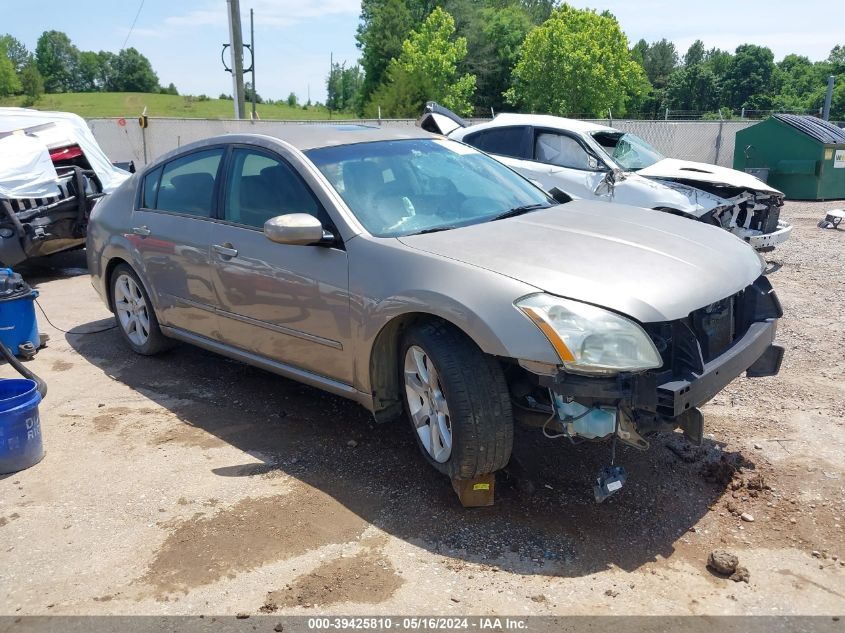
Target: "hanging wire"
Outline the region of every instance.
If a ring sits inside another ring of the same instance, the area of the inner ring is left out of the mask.
[[[55,329],[63,333],[71,335],[82,335],[102,333],[113,329],[117,327],[116,323],[111,326],[96,330],[80,332],[71,331],[60,328],[51,322],[45,311],[36,298],[35,302],[48,324],[52,326]]]
[[[576,442],[576,438],[572,437],[565,429],[565,424],[579,420],[593,412],[594,408],[589,408],[583,413],[577,416],[562,419],[564,431],[553,435],[547,431],[547,425],[555,418],[556,414],[554,403],[554,395],[549,388],[549,395],[552,405],[552,413],[548,419],[543,423],[542,430],[544,436],[550,439],[556,439],[562,437],[568,438],[573,445],[581,444],[584,440]]]
[[[129,30],[123,43],[120,50],[122,51],[125,47],[133,31],[139,16],[144,5],[145,0],[141,0],[139,7],[136,13]]]

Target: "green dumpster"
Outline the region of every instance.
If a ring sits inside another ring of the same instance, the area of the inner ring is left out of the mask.
[[[784,192],[788,199],[815,200],[845,199],[845,130],[816,117],[785,114],[776,114],[770,118],[736,133],[736,148],[734,154],[734,168],[759,175],[768,173],[767,184]]]

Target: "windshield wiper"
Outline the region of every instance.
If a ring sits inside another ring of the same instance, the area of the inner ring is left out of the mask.
[[[419,235],[439,232],[442,231],[452,230],[460,227],[456,225],[446,225],[424,229],[410,234],[411,235]]]
[[[489,219],[489,221],[494,221],[517,216],[539,209],[550,208],[551,205],[540,203],[520,206],[518,206],[503,212]]]

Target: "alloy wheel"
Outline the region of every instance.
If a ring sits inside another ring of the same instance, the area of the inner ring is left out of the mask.
[[[431,458],[440,463],[448,462],[452,449],[452,429],[449,409],[436,368],[430,358],[420,346],[412,345],[406,352],[404,362],[404,375],[407,403],[411,418],[422,445]]]
[[[142,291],[137,282],[127,274],[121,274],[115,282],[114,303],[118,319],[124,332],[131,342],[138,346],[143,346],[150,337],[150,327],[149,308]]]

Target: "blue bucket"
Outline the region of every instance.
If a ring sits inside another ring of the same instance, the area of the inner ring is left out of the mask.
[[[0,474],[16,472],[30,467],[40,462],[44,455],[40,426],[38,406],[41,400],[35,381],[27,379],[2,379],[0,383]]]

